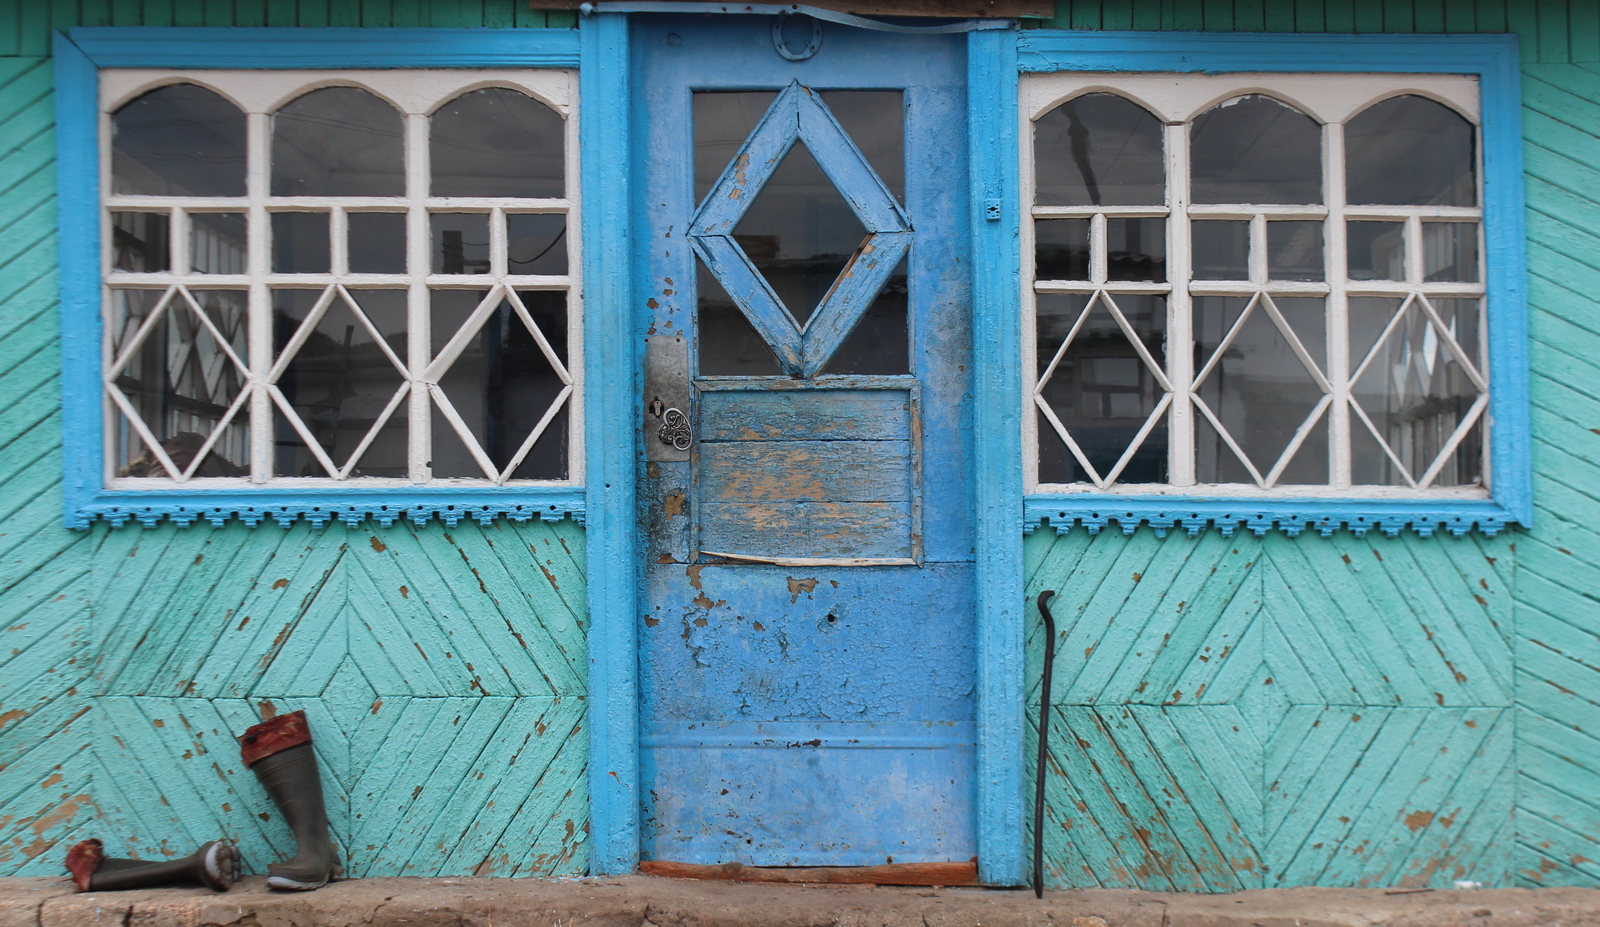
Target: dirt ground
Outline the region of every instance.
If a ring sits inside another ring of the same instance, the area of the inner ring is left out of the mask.
[[[269,893],[262,877],[245,878],[226,894],[183,888],[75,895],[67,879],[0,878],[0,927],[468,927],[1150,927],[1544,927],[1600,927],[1600,889],[1442,890],[1417,894],[1386,894],[1383,890],[1307,889],[1260,890],[1228,895],[1180,895],[1108,890],[1050,892],[1040,901],[1031,892],[964,888],[901,888],[720,883],[633,876],[553,881],[494,879],[372,879],[336,883],[312,893]]]

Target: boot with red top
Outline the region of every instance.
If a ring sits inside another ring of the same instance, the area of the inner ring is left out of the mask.
[[[289,826],[297,842],[297,855],[268,869],[268,888],[298,891],[313,890],[344,876],[336,848],[331,840],[318,767],[313,752],[309,727],[304,711],[295,711],[250,727],[240,739],[243,761],[256,775]]]
[[[66,865],[80,892],[121,890],[160,886],[193,881],[219,892],[225,892],[238,877],[239,855],[235,847],[226,840],[210,841],[203,845],[192,855],[182,860],[156,861],[104,857],[102,841],[90,838],[73,846],[68,852]]]

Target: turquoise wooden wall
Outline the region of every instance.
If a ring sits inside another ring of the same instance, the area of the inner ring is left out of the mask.
[[[311,718],[333,827],[354,874],[581,874],[587,865],[585,576],[583,530],[571,522],[349,527],[127,527],[74,533],[61,527],[58,324],[49,30],[76,24],[567,26],[572,14],[530,13],[519,3],[243,3],[226,2],[59,3],[7,0],[0,11],[0,874],[59,874],[66,845],[90,835],[107,840],[109,853],[159,858],[224,834],[238,839],[249,868],[258,872],[293,846],[287,830],[240,759],[232,736],[269,713],[304,708]]]
[[[1243,0],[1187,3],[1170,0],[1062,1],[1052,28],[1369,32],[1514,31],[1521,37],[1523,68],[1536,527],[1495,538],[1236,537],[1070,532],[1038,531],[1027,541],[1028,592],[1057,588],[1058,648],[1046,841],[1049,877],[1057,885],[1203,890],[1290,885],[1447,885],[1460,878],[1496,885],[1594,885],[1600,882],[1600,512],[1600,265],[1600,6],[1593,0]],[[1030,722],[1036,732],[1041,633],[1036,614],[1029,641]]]
[[[1600,290],[1600,5],[1600,1],[1109,0],[1061,3],[1053,27],[1346,31],[1515,31],[1523,37],[1537,528],[1493,539],[1203,536],[1038,531],[1028,539],[1028,588],[1063,591],[1047,850],[1054,884],[1199,889],[1291,884],[1600,884],[1600,612],[1600,473],[1600,317],[1590,295]],[[513,0],[81,0],[0,0],[0,873],[57,874],[63,846],[83,836],[110,837],[113,851],[156,855],[228,832],[259,872],[288,838],[239,764],[230,736],[268,711],[306,707],[316,728],[336,829],[358,873],[578,873],[586,861],[582,531],[570,522],[382,528],[241,526],[68,531],[61,527],[50,29],[78,24],[570,26],[572,14],[531,12]],[[1030,637],[1029,681],[1038,682],[1038,628]]]

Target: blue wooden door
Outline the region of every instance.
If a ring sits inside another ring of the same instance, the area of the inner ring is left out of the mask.
[[[796,18],[775,30],[771,17],[685,17],[635,21],[635,213],[649,237],[635,243],[640,336],[647,343],[640,416],[645,450],[638,471],[643,548],[641,653],[642,853],[645,859],[778,866],[964,861],[975,856],[975,662],[970,380],[964,41],[957,35],[886,35]]]

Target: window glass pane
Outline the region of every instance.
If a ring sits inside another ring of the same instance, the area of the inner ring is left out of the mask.
[[[1416,296],[1401,311],[1398,321],[1378,345],[1364,371],[1351,386],[1352,399],[1371,424],[1376,440],[1354,448],[1353,477],[1357,482],[1404,486],[1406,479],[1377,441],[1386,446],[1415,479],[1420,479],[1439,457],[1480,393],[1451,348],[1452,341],[1471,362],[1479,357],[1479,302],[1474,299],[1434,299],[1431,303],[1445,326],[1443,330],[1431,323]],[[1470,485],[1482,481],[1482,447],[1481,424],[1474,427],[1458,449],[1445,460],[1434,485]],[[1381,314],[1385,306],[1362,306],[1363,310],[1378,310],[1378,318],[1360,320],[1368,331],[1391,320]],[[1366,428],[1357,416],[1352,416],[1352,431]],[[1352,326],[1357,325],[1356,306],[1352,305]]]
[[[697,259],[697,321],[696,325],[698,374],[702,376],[776,376],[782,372],[770,348],[704,264]]]
[[[292,357],[276,383],[297,418],[336,467],[345,467],[406,383],[396,360],[405,361],[407,349],[406,290],[351,289],[349,302],[335,291],[321,316],[296,348],[296,334],[325,293],[315,289],[277,289],[272,292],[274,353]],[[275,473],[284,476],[329,476],[283,410],[275,405]],[[372,477],[406,477],[408,473],[405,433],[388,430],[358,460],[360,475]],[[402,397],[390,420],[391,428],[403,428],[407,405]]]
[[[431,234],[431,268],[433,273],[450,274],[486,274],[490,272],[489,248],[490,244],[489,214],[435,213],[430,216]]]
[[[1424,275],[1427,282],[1479,282],[1477,225],[1472,223],[1424,222],[1422,226]]]
[[[1165,173],[1162,124],[1153,115],[1128,99],[1109,93],[1092,93],[1063,103],[1035,120],[1034,136],[1036,185],[1035,202],[1039,205],[1160,205],[1165,203]]]
[[[1263,478],[1273,469],[1297,432],[1324,396],[1309,368],[1292,346],[1291,333],[1300,341],[1315,368],[1325,365],[1324,306],[1321,298],[1272,298],[1286,327],[1271,316],[1266,295],[1253,300],[1242,297],[1197,297],[1194,301],[1197,370],[1216,360],[1199,384],[1197,393]],[[1220,434],[1208,421],[1200,428],[1203,413],[1197,415],[1196,475],[1201,483],[1253,481]],[[1325,415],[1278,479],[1283,484],[1326,482],[1328,477]],[[1221,345],[1243,315],[1244,321],[1225,349]]]
[[[903,258],[882,289],[837,351],[824,367],[823,373],[867,375],[893,375],[910,373],[909,350],[909,334],[907,328],[908,298],[907,263]]]
[[[1353,204],[1476,206],[1475,130],[1471,123],[1443,104],[1412,94],[1381,101],[1351,119],[1345,127],[1346,149],[1347,201]]]
[[[776,98],[776,91],[744,91],[740,92],[698,92],[693,95],[695,201],[700,202],[734,158],[750,134]]]
[[[1043,219],[1035,221],[1035,278],[1041,280],[1088,280],[1090,273],[1090,219]]]
[[[312,91],[287,104],[273,118],[271,193],[276,196],[342,195],[347,196],[399,196],[405,194],[403,118],[393,106],[364,90],[347,87],[332,87]]]
[[[520,92],[502,88],[485,88],[459,96],[436,111],[429,124],[433,196],[534,197],[564,197],[564,119],[550,107]]]
[[[113,212],[111,216],[112,224],[112,270],[126,272],[162,272],[170,269],[170,217],[167,213]]]
[[[195,85],[179,84],[153,90],[120,107],[112,116],[112,193],[120,195],[246,196],[246,117],[242,111],[218,94]]]
[[[1249,278],[1248,262],[1250,238],[1248,221],[1222,220],[1196,220],[1191,223],[1194,278],[1204,280],[1244,280]]]
[[[1192,200],[1196,203],[1269,204],[1306,204],[1322,202],[1321,127],[1314,119],[1264,95],[1250,95],[1225,102],[1195,119],[1191,131]]]
[[[192,272],[207,274],[247,274],[247,216],[242,213],[191,213],[189,217],[190,225],[190,262]]]
[[[567,446],[568,419],[565,402],[530,448],[525,445],[566,385],[527,323],[531,321],[559,363],[567,363],[566,297],[563,291],[518,291],[518,298],[527,312],[526,321],[509,300],[503,299],[480,319],[470,340],[438,382],[477,449],[483,453],[498,474],[522,457],[509,479],[565,479],[568,471]],[[489,475],[437,403],[432,415],[433,448],[431,466],[435,478],[484,478]],[[435,290],[430,293],[434,351],[440,351],[471,318],[488,293],[480,290]]]
[[[236,477],[248,474],[248,416],[227,415],[244,388],[245,373],[223,347],[225,343],[241,361],[247,357],[246,294],[240,291],[198,291],[191,292],[195,306],[180,293],[173,293],[142,339],[113,375],[113,385],[121,391],[179,473],[187,472],[214,432],[224,429],[201,464],[193,469],[194,477]],[[157,456],[130,427],[118,440],[117,475],[127,477],[163,477],[169,475]],[[114,291],[115,315],[122,320],[119,335],[129,335],[160,306],[160,291]],[[132,344],[131,337],[118,338],[122,345]]]
[[[1156,295],[1040,294],[1037,298],[1036,331],[1037,360],[1041,397],[1103,480],[1112,473],[1165,393],[1113,313],[1120,312],[1156,365],[1165,364],[1166,298]],[[1047,416],[1040,424],[1040,480],[1044,482],[1083,482],[1093,480],[1060,438]],[[1164,425],[1158,424],[1139,445],[1119,476],[1119,482],[1165,482],[1167,470],[1167,435]]]
[[[1403,222],[1351,221],[1347,225],[1348,277],[1353,280],[1405,280]]]
[[[822,91],[820,97],[883,183],[898,200],[904,202],[905,165],[903,93],[896,91]]]
[[[348,213],[347,217],[348,235],[348,270],[353,273],[404,274],[407,269],[406,241],[407,215],[399,213]]]
[[[1267,241],[1269,277],[1275,280],[1308,281],[1324,281],[1323,223],[1319,221],[1272,221],[1267,224]]]
[[[566,216],[557,214],[511,214],[506,217],[508,228],[508,271],[513,274],[540,274],[559,275],[568,273],[568,259],[566,243]]]
[[[331,266],[329,215],[324,213],[287,212],[271,213],[272,243],[272,269],[274,273],[329,273]]]
[[[1107,279],[1114,281],[1164,281],[1166,277],[1166,220],[1162,218],[1111,218],[1106,219],[1107,237]]]

